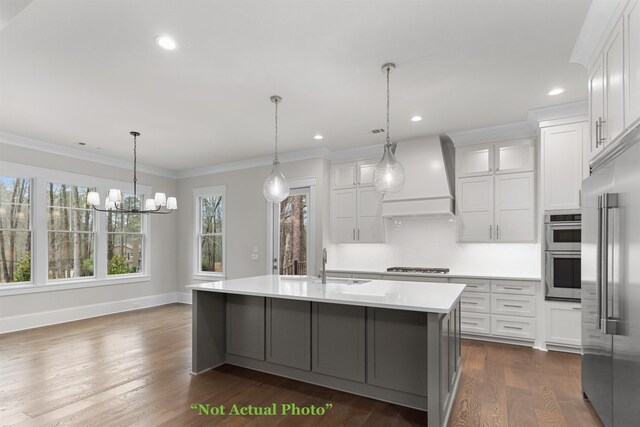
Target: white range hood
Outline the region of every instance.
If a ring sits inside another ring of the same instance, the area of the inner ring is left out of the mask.
[[[398,193],[386,194],[383,200],[382,213],[384,217],[409,217],[435,215],[444,215],[449,216],[454,214],[455,178],[455,150],[451,139],[445,135],[438,135],[398,142],[395,157],[404,166],[406,180],[403,189]]]

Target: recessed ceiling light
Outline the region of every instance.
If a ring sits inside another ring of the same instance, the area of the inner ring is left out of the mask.
[[[555,88],[551,90],[548,93],[549,96],[554,96],[562,94],[565,90],[564,88]]]
[[[313,138],[316,140],[322,140],[323,138],[323,136],[319,134],[316,134]]]
[[[164,49],[169,50],[174,50],[177,48],[177,44],[175,40],[171,37],[166,35],[160,35],[155,37],[155,41],[157,45]]]
[[[78,142],[77,145],[84,146],[88,145],[84,142]]]
[[[416,122],[418,122],[422,120],[422,117],[418,115],[416,115],[411,118],[411,121]]]

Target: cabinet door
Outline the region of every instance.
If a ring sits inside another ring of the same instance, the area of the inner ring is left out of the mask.
[[[349,380],[364,382],[365,378],[365,307],[338,304],[312,303],[312,371]]]
[[[581,307],[579,303],[557,302],[546,302],[546,342],[553,343],[577,346],[581,346]]]
[[[274,298],[268,298],[266,314],[266,360],[273,363],[305,370],[310,370],[311,358],[311,327],[310,323],[311,311],[311,302]]]
[[[625,83],[626,109],[625,124],[627,128],[631,127],[634,123],[640,119],[640,0],[633,0],[629,4],[624,14],[625,45],[626,57]]]
[[[460,147],[456,149],[456,171],[457,177],[463,177],[484,175],[488,175],[492,173],[493,169],[494,156],[493,155],[493,147],[490,143],[486,145],[477,145],[466,147]]]
[[[604,93],[604,63],[601,56],[595,64],[588,82],[589,94],[589,107],[590,127],[589,150],[589,160],[594,158],[605,146],[600,141],[601,134],[600,131],[600,124],[605,120],[604,105],[605,96]]]
[[[227,294],[227,331],[226,335],[227,353],[259,360],[265,360],[265,298],[261,297],[241,295]]]
[[[357,218],[356,214],[357,210],[356,189],[348,189],[344,190],[331,190],[331,228],[332,242],[337,243],[354,242],[356,238],[356,234]]]
[[[361,188],[357,189],[357,217],[356,240],[360,242],[384,242],[384,237],[382,211],[382,197],[373,186],[366,188]]]
[[[374,186],[374,181],[373,177],[375,168],[380,159],[371,159],[357,162],[357,183],[359,187]]]
[[[621,19],[614,30],[604,50],[605,74],[605,106],[606,122],[604,125],[605,146],[610,143],[625,130],[624,121],[624,42]]]
[[[494,231],[493,227],[494,217],[494,179],[491,175],[486,177],[464,178],[458,179],[457,198],[457,216],[458,240],[462,242],[485,242],[493,240]]]
[[[423,396],[427,395],[427,313],[398,310],[367,308],[367,382],[372,385]]]
[[[356,188],[356,178],[357,166],[356,162],[350,162],[341,164],[333,165],[331,169],[331,188],[333,189]]]
[[[514,174],[495,176],[495,237],[498,242],[531,242],[535,241],[534,196],[534,172],[525,172]]]
[[[582,159],[583,127],[581,122],[544,128],[542,134],[544,198],[544,210],[579,209],[582,180]]]
[[[534,169],[534,143],[532,139],[525,139],[527,140],[508,141],[496,143],[494,147],[495,159],[495,168],[496,174],[533,171]]]

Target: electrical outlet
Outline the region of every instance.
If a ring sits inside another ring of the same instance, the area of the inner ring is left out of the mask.
[[[258,261],[259,259],[259,255],[256,253],[251,253],[250,256],[250,260],[254,261]]]

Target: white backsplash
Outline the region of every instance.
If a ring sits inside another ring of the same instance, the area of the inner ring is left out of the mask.
[[[446,218],[412,218],[400,220],[385,220],[386,243],[372,244],[333,244],[328,247],[329,256],[327,269],[377,271],[383,271],[392,266],[449,267],[454,274],[513,276],[524,277],[541,277],[541,258],[540,245],[536,243],[456,243],[456,223]]]

